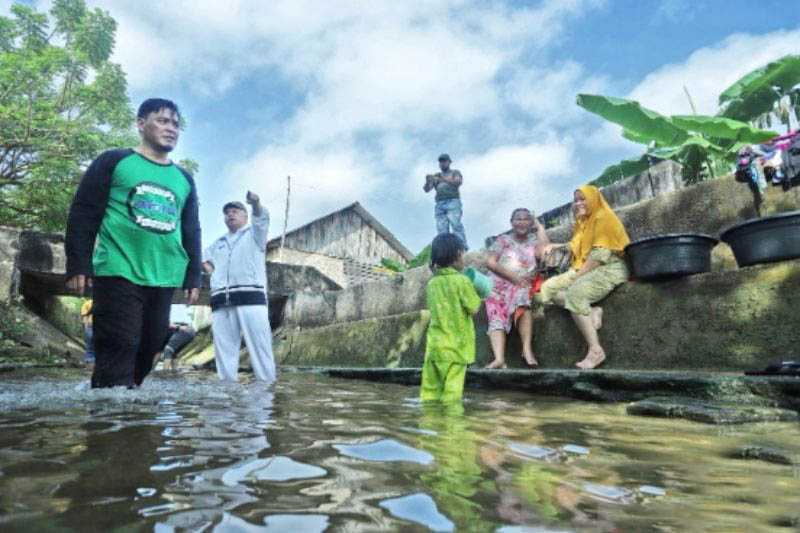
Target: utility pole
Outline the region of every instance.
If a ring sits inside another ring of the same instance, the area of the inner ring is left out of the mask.
[[[287,176],[287,187],[286,196],[285,215],[283,231],[281,239],[279,254],[279,262],[282,262],[283,258],[283,252],[288,224],[290,203],[291,181],[291,176]]]
[[[692,112],[693,115],[697,115],[697,111],[695,105],[691,96],[686,86],[684,84],[683,89],[689,102]]]

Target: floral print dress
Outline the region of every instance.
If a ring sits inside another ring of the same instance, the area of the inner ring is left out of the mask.
[[[519,287],[503,277],[491,272],[494,283],[492,294],[486,299],[486,308],[488,320],[488,331],[502,330],[508,333],[511,329],[514,315],[518,307],[530,307],[530,287]],[[490,248],[489,252],[497,256],[500,265],[519,275],[531,274],[535,269],[537,264],[535,253],[537,240],[536,235],[531,232],[524,241],[519,241],[513,236],[509,234],[500,235]]]

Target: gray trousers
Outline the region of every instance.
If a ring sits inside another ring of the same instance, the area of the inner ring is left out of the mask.
[[[261,381],[272,382],[276,380],[276,370],[272,347],[272,333],[268,318],[268,309],[266,305],[245,305],[216,309],[212,314],[212,325],[217,373],[221,380],[236,381],[238,376],[239,357],[242,335],[250,355],[251,365],[256,378]]]

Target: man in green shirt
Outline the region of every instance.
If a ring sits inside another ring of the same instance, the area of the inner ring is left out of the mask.
[[[67,287],[80,295],[91,286],[93,293],[94,336],[96,360],[92,380],[92,387],[139,386],[151,369],[154,356],[164,344],[168,330],[173,291],[175,287],[184,287],[190,305],[198,300],[201,275],[201,249],[197,194],[192,175],[168,159],[179,138],[180,115],[177,106],[169,100],[155,98],[144,101],[136,114],[141,143],[134,149],[112,150],[105,152],[92,162],[81,180],[70,210],[66,231]]]

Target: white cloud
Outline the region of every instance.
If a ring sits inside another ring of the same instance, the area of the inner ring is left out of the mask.
[[[584,67],[573,61],[567,61],[563,63],[531,68],[520,68],[515,71],[505,86],[505,96],[509,102],[518,107],[540,123],[549,127],[557,124],[563,127],[586,118],[586,112],[575,104],[576,94],[581,93],[603,94],[607,91],[609,84],[605,78],[587,73]]]
[[[532,143],[523,145],[502,145],[481,153],[468,154],[453,163],[453,168],[463,169],[464,181],[461,192],[465,213],[464,220],[466,228],[479,228],[476,235],[468,235],[470,242],[475,243],[477,238],[507,230],[511,210],[517,207],[527,207],[536,211],[542,211],[566,201],[561,192],[560,180],[572,175],[575,154],[573,141],[569,139],[555,139],[549,142]],[[429,161],[419,161],[407,181],[406,196],[422,201],[426,194],[422,189],[425,175],[435,171],[435,166]],[[433,203],[433,191],[427,194],[427,202]]]
[[[290,226],[294,227],[366,196],[375,190],[379,182],[373,179],[374,171],[368,160],[359,157],[354,147],[348,145],[332,146],[323,151],[308,151],[297,145],[268,146],[249,159],[231,166],[226,174],[236,181],[235,188],[242,191],[246,189],[254,191],[263,198],[275,221],[282,225],[286,192],[286,176],[292,176]],[[218,197],[220,206],[227,200]]]
[[[722,91],[750,71],[787,54],[796,54],[800,48],[800,30],[794,30],[755,35],[737,34],[730,36],[717,45],[696,50],[685,62],[663,66],[651,73],[630,93],[629,97],[663,114],[692,114],[691,108],[683,88],[686,86],[699,113],[712,115],[718,112],[717,98]]]

